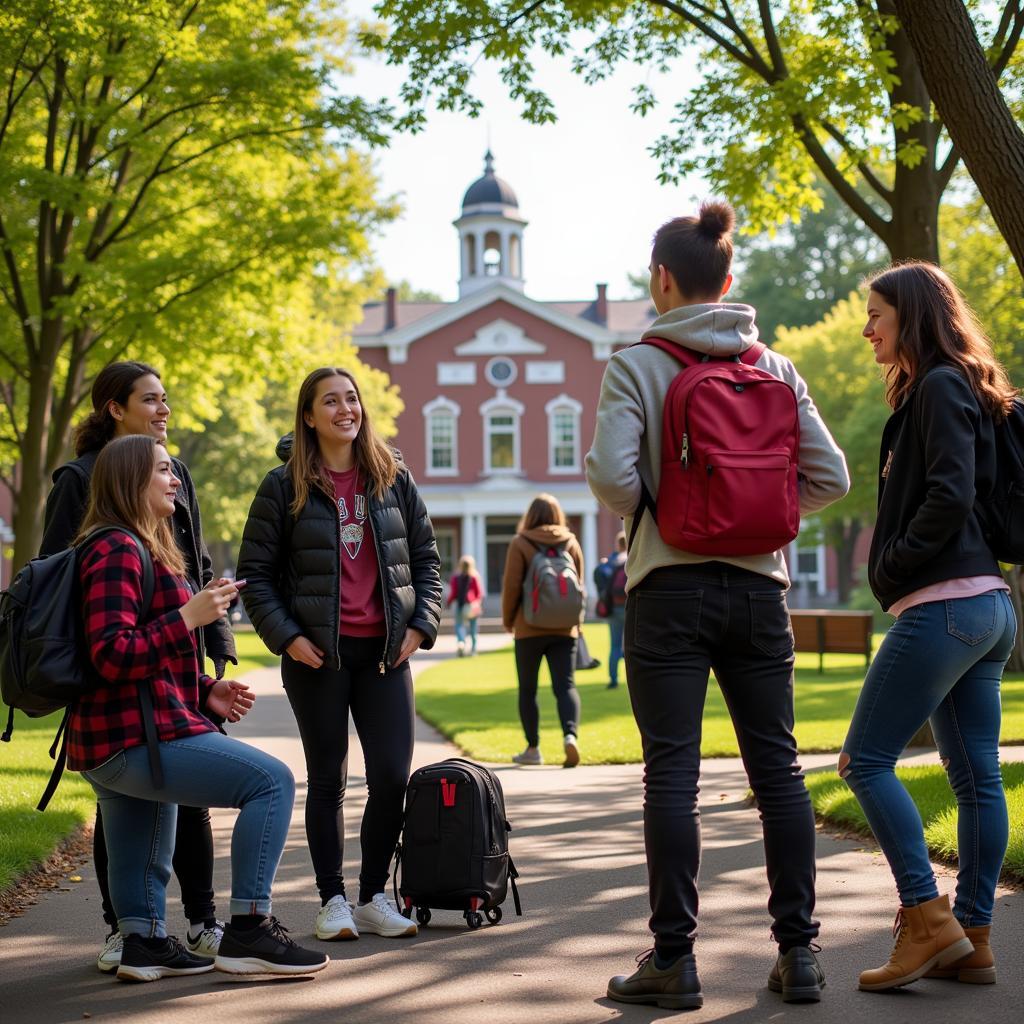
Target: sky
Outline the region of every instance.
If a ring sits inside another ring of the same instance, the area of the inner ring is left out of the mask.
[[[695,73],[681,70],[665,78],[630,65],[605,82],[589,86],[570,71],[567,56],[556,61],[539,52],[535,55],[536,81],[554,101],[558,120],[554,125],[534,126],[524,121],[492,64],[479,63],[474,88],[485,104],[480,118],[431,110],[424,132],[396,136],[388,149],[373,152],[383,195],[397,194],[405,211],[373,241],[378,261],[391,283],[403,280],[452,300],[457,298],[458,236],[451,222],[458,217],[465,189],[483,173],[483,159],[489,138],[497,175],[513,187],[528,225],[524,232],[523,261],[526,294],[541,300],[586,299],[596,295],[596,283],[608,283],[610,298],[631,297],[628,273],[639,273],[647,266],[654,229],[671,217],[693,212],[707,191],[699,179],[687,179],[678,186],[663,186],[657,182],[658,163],[646,150],[670,123],[674,98],[684,96]],[[395,100],[406,72],[362,57],[355,61],[355,76],[338,83],[344,91]],[[631,88],[643,80],[667,99],[644,119],[630,112]],[[347,6],[354,17],[372,17],[372,0],[350,0]]]

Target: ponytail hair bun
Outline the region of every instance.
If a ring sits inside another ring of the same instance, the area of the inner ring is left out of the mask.
[[[706,200],[701,205],[697,228],[700,235],[711,240],[716,241],[730,234],[735,224],[735,213],[732,206],[724,200]]]

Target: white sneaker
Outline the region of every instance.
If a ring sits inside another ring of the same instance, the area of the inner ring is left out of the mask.
[[[416,935],[418,930],[416,923],[403,916],[387,898],[385,893],[379,893],[373,896],[372,902],[354,907],[352,913],[353,919],[361,931],[387,937],[403,937]]]
[[[354,940],[359,938],[359,932],[354,922],[351,904],[341,894],[331,898],[319,911],[316,918],[315,931],[316,938],[327,941],[336,940]]]
[[[580,761],[580,754],[577,739],[575,735],[570,733],[564,736],[564,743],[565,759],[563,767],[569,768],[576,767]]]
[[[511,760],[515,763],[522,765],[539,765],[543,764],[543,758],[539,749],[540,748],[528,746],[523,752],[512,756]]]
[[[188,949],[195,954],[202,956],[216,957],[219,951],[221,941],[223,937],[223,922],[216,921],[212,926],[202,927],[197,936],[193,937],[191,925],[186,935],[186,944]]]
[[[106,940],[102,950],[96,962],[98,970],[104,973],[110,973],[117,970],[121,963],[123,948],[123,938],[119,931],[114,931]]]

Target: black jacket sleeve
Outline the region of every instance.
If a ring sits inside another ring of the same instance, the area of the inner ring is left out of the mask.
[[[425,634],[421,649],[430,649],[435,643],[440,621],[443,596],[443,586],[440,574],[440,561],[433,529],[428,513],[410,473],[400,470],[397,482],[407,532],[412,582],[416,597],[415,610],[407,626]]]
[[[902,535],[894,537],[881,555],[876,577],[887,586],[898,586],[912,576],[914,571],[936,556],[964,526],[975,505],[975,450],[980,410],[967,382],[958,372],[931,372],[923,380],[914,396],[913,425],[919,435],[925,472],[925,495]],[[892,472],[897,473],[900,467],[894,466]]]
[[[186,466],[179,460],[175,460],[175,470],[180,475],[188,504],[194,537],[195,547],[199,560],[197,567],[200,585],[205,587],[214,576],[211,557],[203,536],[199,506],[194,483]],[[216,660],[230,660],[234,665],[238,663],[234,636],[229,619],[225,616],[203,627],[203,639],[206,656]]]
[[[273,471],[264,478],[251,505],[243,534],[236,576],[248,582],[241,592],[244,605],[256,632],[273,653],[281,654],[293,639],[304,632],[292,615],[284,598],[281,584],[288,545],[287,530],[290,511],[282,477]]]
[[[47,556],[66,549],[75,537],[83,521],[88,503],[88,492],[89,484],[85,474],[72,465],[65,465],[57,470],[54,477],[54,484],[46,500],[44,516],[44,529],[39,551],[40,556]]]

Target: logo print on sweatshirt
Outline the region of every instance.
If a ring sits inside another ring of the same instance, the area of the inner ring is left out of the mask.
[[[366,518],[366,496],[357,492],[354,497],[355,511],[355,522],[346,522],[349,518],[349,512],[345,498],[341,495],[337,499],[339,518],[341,524],[340,537],[343,548],[348,554],[351,560],[355,560],[359,553],[364,539],[364,528],[362,523]]]

